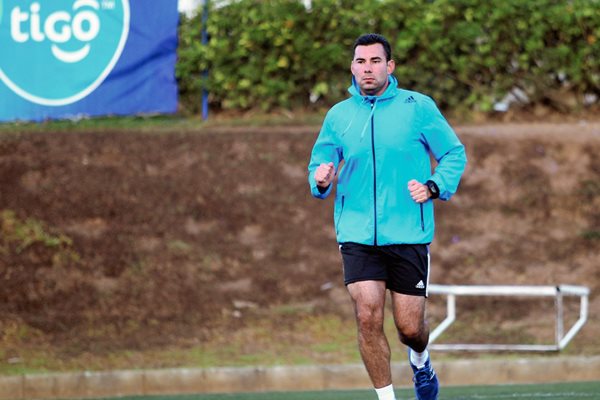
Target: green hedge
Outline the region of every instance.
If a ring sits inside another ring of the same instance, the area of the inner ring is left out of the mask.
[[[530,105],[542,104],[566,111],[582,110],[585,99],[600,97],[600,0],[352,0],[312,0],[312,10],[307,11],[300,0],[239,0],[220,8],[210,8],[208,30],[211,38],[207,47],[201,44],[201,14],[192,19],[182,18],[177,69],[182,107],[189,112],[198,113],[203,81],[209,90],[211,109],[242,110],[329,106],[346,96],[350,80],[351,46],[356,37],[364,32],[380,32],[390,40],[397,66],[395,74],[403,87],[430,94],[445,109],[487,112],[512,89],[518,88],[527,95]],[[204,68],[209,70],[208,79],[201,79]]]

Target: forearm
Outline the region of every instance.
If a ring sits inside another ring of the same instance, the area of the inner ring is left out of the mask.
[[[449,200],[450,198],[456,191],[462,175],[465,169],[467,160],[464,147],[462,144],[453,148],[440,159],[434,173],[429,180],[433,181],[438,186],[439,192],[439,198],[442,200]]]

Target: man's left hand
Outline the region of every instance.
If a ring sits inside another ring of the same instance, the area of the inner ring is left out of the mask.
[[[427,186],[413,179],[408,182],[408,189],[413,200],[418,203],[423,203],[427,201],[431,196],[431,194]]]

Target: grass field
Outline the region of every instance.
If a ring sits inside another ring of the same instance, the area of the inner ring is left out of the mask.
[[[50,120],[39,123],[33,122],[0,122],[0,135],[5,134],[29,132],[74,132],[79,133],[118,130],[122,131],[151,132],[157,133],[164,132],[175,132],[198,131],[216,128],[254,127],[291,126],[303,126],[312,125],[317,133],[324,116],[324,111],[296,111],[298,112],[230,114],[213,115],[206,121],[197,116],[165,115],[133,116],[114,116],[57,120]]]
[[[573,383],[538,384],[524,385],[475,386],[461,387],[450,387],[444,388],[440,395],[439,400],[493,400],[516,399],[549,399],[553,400],[580,399],[600,399],[600,382],[579,382]],[[123,400],[372,400],[377,400],[373,390],[355,390],[353,391],[287,392],[254,393],[238,394],[218,394],[171,396],[124,397]],[[405,400],[414,399],[413,389],[396,389],[397,400]]]

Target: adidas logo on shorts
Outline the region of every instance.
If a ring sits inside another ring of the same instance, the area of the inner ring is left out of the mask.
[[[416,284],[415,288],[420,289],[424,289],[425,287],[425,286],[422,280],[421,280]]]

